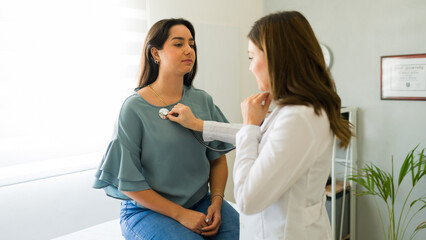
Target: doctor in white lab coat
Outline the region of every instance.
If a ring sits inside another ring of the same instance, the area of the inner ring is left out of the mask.
[[[251,96],[241,103],[244,124],[240,125],[203,121],[195,117],[187,106],[180,104],[176,105],[169,114],[169,119],[197,131],[203,131],[204,141],[220,140],[236,144],[236,156],[234,168],[234,194],[240,213],[240,239],[245,240],[257,239],[310,240],[325,240],[332,239],[331,230],[325,206],[325,186],[329,173],[334,135],[340,140],[341,147],[347,147],[351,136],[350,124],[340,117],[341,100],[336,91],[334,83],[325,64],[320,46],[309,23],[303,15],[297,11],[274,13],[259,19],[252,28],[248,36],[249,40],[248,54],[251,59],[250,70],[255,76],[259,88],[263,93]],[[276,104],[275,109],[265,119],[271,100]]]

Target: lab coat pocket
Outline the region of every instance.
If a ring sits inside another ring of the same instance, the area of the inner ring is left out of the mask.
[[[322,209],[323,209],[325,203],[324,200],[321,201],[311,206],[304,208],[302,214],[302,220],[304,225],[307,226],[308,226],[318,221],[319,220],[322,213]]]

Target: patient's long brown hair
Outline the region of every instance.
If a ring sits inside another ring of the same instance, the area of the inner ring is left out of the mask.
[[[141,61],[140,75],[139,79],[138,88],[139,89],[148,85],[152,83],[157,79],[159,72],[159,65],[155,63],[154,59],[151,53],[151,49],[154,47],[159,50],[163,49],[163,45],[169,36],[169,32],[172,27],[176,25],[183,25],[188,28],[195,41],[195,32],[193,25],[188,21],[184,19],[180,18],[171,18],[169,19],[164,19],[160,20],[153,25],[149,30],[145,39],[143,49],[143,53]],[[197,70],[197,47],[195,42],[194,43],[195,61],[192,70],[188,73],[184,75],[184,86],[192,86],[193,78],[194,80]]]
[[[270,91],[272,98],[278,106],[291,105],[301,105],[312,106],[316,114],[320,116],[322,108],[327,113],[330,123],[330,127],[340,141],[339,147],[347,147],[353,134],[351,131],[351,125],[347,120],[343,119],[340,113],[341,105],[341,100],[337,93],[334,82],[325,63],[321,48],[317,39],[307,19],[300,13],[296,11],[285,11],[268,15],[256,21],[248,35],[248,37],[258,48],[264,52],[268,65],[270,81]]]

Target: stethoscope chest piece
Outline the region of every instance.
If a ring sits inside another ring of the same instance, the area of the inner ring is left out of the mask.
[[[169,110],[166,108],[161,108],[159,111],[159,117],[164,120],[167,119],[167,114],[168,116]]]

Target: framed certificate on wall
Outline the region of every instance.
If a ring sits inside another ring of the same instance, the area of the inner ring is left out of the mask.
[[[381,58],[381,100],[426,100],[426,54],[415,54],[413,55],[405,55],[383,56]]]

